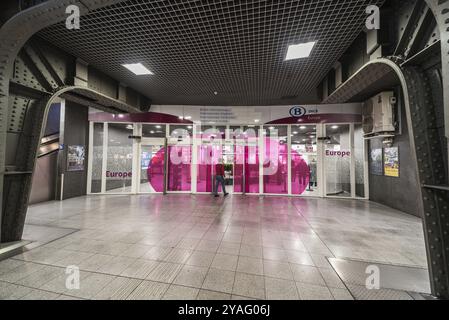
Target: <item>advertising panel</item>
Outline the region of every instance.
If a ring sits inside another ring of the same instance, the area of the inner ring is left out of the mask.
[[[67,157],[67,171],[83,171],[84,169],[85,153],[85,147],[80,145],[71,145],[73,146],[68,146]]]
[[[380,148],[376,149],[372,149],[371,152],[370,157],[371,161],[370,166],[370,170],[371,174],[376,175],[382,176],[384,174],[383,169],[383,150]]]
[[[385,148],[384,151],[384,168],[385,176],[394,177],[399,177],[399,151],[398,147],[394,147],[392,148]]]

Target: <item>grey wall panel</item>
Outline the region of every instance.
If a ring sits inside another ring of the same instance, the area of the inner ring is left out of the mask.
[[[58,152],[54,152],[42,157],[37,159],[35,171],[33,178],[31,195],[29,203],[32,204],[48,201],[55,200],[57,166]]]
[[[88,108],[66,100],[64,128],[64,152],[60,154],[62,155],[62,165],[61,169],[64,174],[64,180],[63,199],[71,198],[85,195],[87,186],[87,165],[88,161],[87,157],[88,153],[88,132],[89,128],[88,117]],[[67,171],[67,151],[69,145],[81,145],[85,146],[85,166],[83,171]]]
[[[416,173],[410,148],[410,142],[406,119],[405,118],[405,109],[402,112],[402,134],[397,136],[393,146],[399,148],[400,160],[400,177],[398,178],[374,175],[370,173],[369,177],[370,183],[370,198],[371,200],[388,206],[416,216],[420,216],[419,211],[419,189],[417,185]],[[369,147],[369,153],[373,149],[383,148],[381,139],[370,140]]]

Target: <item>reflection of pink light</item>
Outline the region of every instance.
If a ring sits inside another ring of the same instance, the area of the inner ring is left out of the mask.
[[[147,171],[148,182],[153,188],[157,192],[163,192],[164,186],[164,168],[165,152],[165,148],[161,148],[156,154],[149,162],[149,165]]]
[[[277,148],[281,160],[277,165],[278,169],[275,175],[264,176],[264,192],[269,193],[286,194],[286,182],[288,178],[288,168],[286,159],[287,149],[287,145],[281,144],[277,140],[266,138],[265,146],[272,144],[272,148]],[[235,146],[236,155],[236,161],[245,159],[245,167],[246,193],[259,193],[259,160],[257,147],[251,147]],[[292,150],[291,168],[292,186],[292,194],[298,195],[303,194],[309,185],[310,177],[310,168],[302,156],[297,151]],[[147,172],[148,180],[151,185],[156,192],[163,192],[164,182],[164,166],[165,150],[163,147],[150,161]],[[207,159],[216,159],[221,158],[220,152],[213,152],[210,147],[199,148],[199,162],[198,174],[207,177],[203,180],[209,182],[210,174],[205,174],[212,169],[212,166],[202,162]],[[235,192],[242,192],[241,188],[243,171],[243,165],[238,163],[234,165],[235,180],[235,184],[234,188]],[[182,169],[189,169],[191,164],[169,165],[170,172],[182,170],[178,173],[182,178],[184,174],[190,175]],[[204,192],[211,191],[211,186],[205,185],[198,188],[199,192]],[[189,183],[182,187],[182,191],[190,191],[184,189],[189,187]],[[190,176],[185,179],[191,180]],[[180,147],[183,148],[191,148],[189,147]]]

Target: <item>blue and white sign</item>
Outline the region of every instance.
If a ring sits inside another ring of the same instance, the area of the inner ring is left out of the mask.
[[[299,118],[304,116],[308,113],[307,112],[306,108],[300,106],[296,106],[292,108],[291,108],[289,113],[292,117]]]

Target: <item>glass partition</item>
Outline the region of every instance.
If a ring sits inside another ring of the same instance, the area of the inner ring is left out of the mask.
[[[168,152],[167,191],[172,192],[187,192],[191,191],[191,174],[192,152],[193,125],[170,125],[170,145],[168,148]]]
[[[171,192],[187,192],[191,190],[191,154],[192,150],[191,146],[168,146],[169,155],[169,159],[167,176],[168,181],[167,190]]]
[[[318,170],[317,129],[315,125],[293,125],[291,131],[291,139],[292,143],[291,148],[291,168],[292,194],[297,195],[318,195]]]
[[[329,139],[326,143],[325,148],[324,160],[325,164],[326,188],[326,196],[351,197],[352,186],[351,185],[351,134],[350,125],[342,124],[344,125],[325,125],[326,135]]]
[[[91,189],[91,193],[102,193],[102,184],[103,162],[103,151],[104,127],[103,123],[93,123],[93,134],[92,163],[91,171],[92,169]]]
[[[264,193],[269,194],[288,194],[288,149],[287,126],[271,126],[267,127],[264,127],[264,137],[262,138],[264,143],[264,174],[263,179]]]
[[[193,140],[193,125],[185,124],[168,125],[159,124],[95,123],[91,126],[92,158],[90,162],[90,193],[100,193],[163,192],[166,178],[168,192],[190,192],[192,188],[192,171],[196,176],[196,192],[209,193],[213,191],[215,165],[219,159],[223,159],[227,184],[233,193],[296,195],[342,197],[366,197],[366,162],[362,124],[287,125],[207,126],[196,125],[197,138]],[[197,161],[196,168],[192,168],[192,151],[195,143]],[[167,150],[165,146],[165,137],[169,137]],[[142,136],[141,139],[135,139],[135,135]],[[318,135],[324,138],[318,140]],[[263,174],[259,171],[263,168]]]
[[[233,168],[233,193],[243,193],[244,189],[244,170],[245,148],[245,140],[243,132],[243,128],[239,126],[230,126],[229,131],[230,129],[229,137],[233,144],[234,155]]]
[[[259,126],[245,126],[243,135],[245,140],[244,168],[245,182],[244,184],[245,188],[245,193],[252,194],[256,194],[260,193],[260,185],[259,180],[260,176],[259,174],[260,170],[259,163],[259,139],[258,141],[259,133]]]
[[[129,137],[133,135],[134,126],[132,124],[112,123],[108,123],[108,130],[107,160],[106,183],[106,192],[111,193],[131,193],[133,156],[133,140]]]
[[[365,147],[365,141],[363,137],[364,133],[363,130],[363,126],[360,124],[355,124],[354,135],[354,150],[355,172],[355,183],[356,181],[355,190],[356,196],[363,198],[366,196],[365,187],[365,150],[364,145]]]

